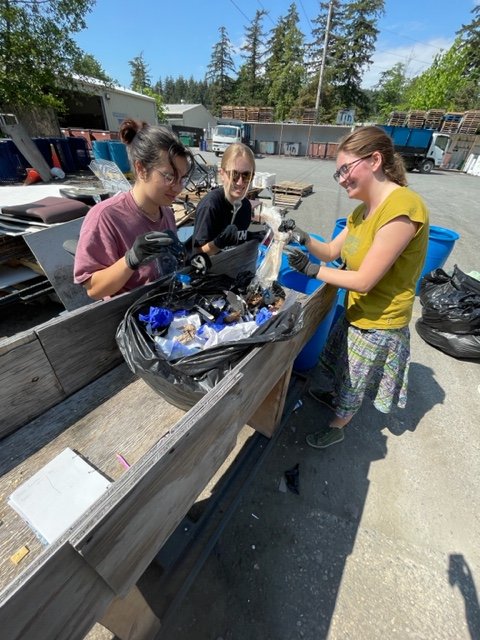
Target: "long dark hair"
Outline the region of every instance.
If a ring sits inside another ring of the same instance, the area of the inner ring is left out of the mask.
[[[176,179],[179,176],[173,160],[179,157],[186,159],[191,171],[194,161],[191,151],[183,145],[173,132],[166,127],[158,125],[150,125],[145,122],[132,119],[125,119],[120,126],[119,133],[121,141],[126,144],[130,163],[135,174],[135,162],[139,161],[145,169],[147,175],[164,160],[163,154],[166,152]]]

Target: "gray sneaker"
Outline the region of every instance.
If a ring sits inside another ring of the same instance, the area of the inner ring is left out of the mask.
[[[323,391],[318,388],[309,388],[308,392],[310,396],[333,411],[335,410],[336,400],[335,396],[331,393]]]
[[[306,441],[309,446],[316,449],[323,449],[340,442],[344,440],[344,428],[336,428],[326,427],[322,430],[306,436]]]

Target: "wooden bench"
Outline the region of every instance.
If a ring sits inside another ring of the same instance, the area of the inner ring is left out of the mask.
[[[271,437],[281,418],[293,360],[332,306],[337,289],[323,285],[311,297],[295,294],[302,302],[305,323],[300,333],[289,341],[273,343],[254,349],[211,391],[186,413],[172,406],[131,373],[122,360],[113,337],[125,310],[146,288],[79,309],[0,344],[1,397],[4,410],[0,456],[0,629],[8,640],[49,640],[53,638],[82,639],[98,620],[123,640],[154,638],[161,624],[135,585],[217,470],[235,447],[237,437],[246,424]],[[67,446],[77,451],[113,481],[112,486],[74,526],[54,543],[44,548],[27,525],[6,503],[13,490]],[[28,554],[16,565],[10,559],[20,547],[28,547]],[[126,471],[114,455],[119,451],[132,466]]]

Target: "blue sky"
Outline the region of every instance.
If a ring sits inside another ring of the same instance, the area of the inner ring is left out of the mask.
[[[210,60],[213,46],[219,39],[219,27],[224,26],[234,47],[238,51],[244,39],[245,27],[254,16],[257,9],[269,11],[264,20],[264,30],[268,32],[276,23],[278,18],[287,14],[291,0],[186,0],[175,2],[143,0],[129,1],[97,0],[95,8],[87,17],[87,29],[75,36],[79,46],[98,60],[107,73],[123,86],[130,87],[131,77],[128,61],[143,52],[153,83],[168,76],[202,79]],[[386,0],[384,16],[378,24],[380,31],[373,65],[363,78],[363,87],[369,87],[375,84],[381,72],[400,62],[407,64],[407,74],[413,77],[428,67],[437,53],[450,47],[459,28],[473,19],[471,11],[480,0]],[[296,4],[300,19],[300,26],[308,42],[313,20],[319,13],[319,0],[297,0]],[[234,60],[238,68],[242,61],[238,55]]]

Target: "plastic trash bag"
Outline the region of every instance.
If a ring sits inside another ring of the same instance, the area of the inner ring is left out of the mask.
[[[467,334],[480,335],[480,282],[464,273],[455,265],[454,270],[451,276],[441,269],[436,269],[423,277],[420,289],[420,301],[422,305],[422,319],[425,324],[440,331],[456,334]]]
[[[429,344],[456,358],[463,358],[476,359],[480,358],[480,282],[463,272],[456,265],[451,276],[441,269],[436,269],[423,277],[420,288],[420,301],[422,305],[422,316],[415,325],[418,334]]]
[[[253,347],[257,347],[269,342],[288,340],[299,332],[303,325],[300,302],[286,302],[280,311],[262,324],[258,328],[250,337],[200,351],[192,355],[182,357],[170,362],[156,350],[154,341],[138,318],[139,314],[145,314],[151,306],[165,307],[170,306],[173,310],[183,308],[192,308],[197,300],[209,295],[220,294],[235,287],[235,281],[226,275],[207,275],[192,281],[192,287],[170,292],[172,279],[165,278],[159,282],[159,287],[151,290],[132,305],[127,311],[117,330],[116,339],[120,350],[129,368],[170,403],[186,411],[218,383]]]

